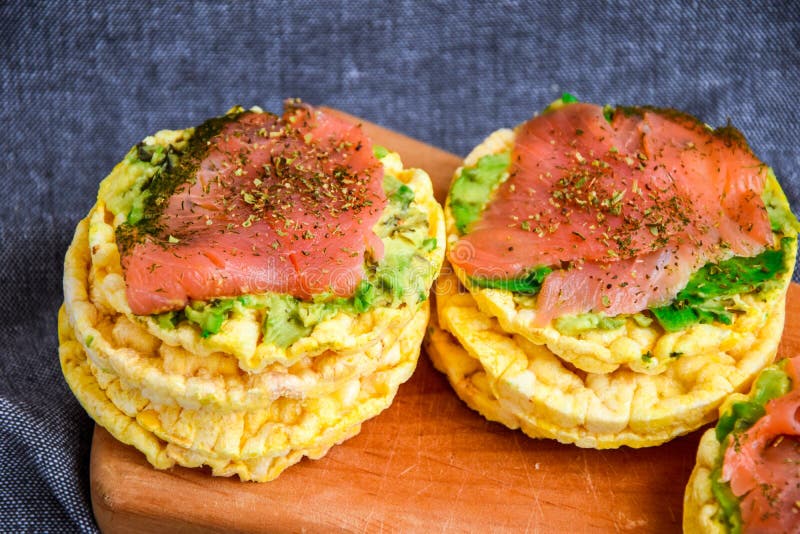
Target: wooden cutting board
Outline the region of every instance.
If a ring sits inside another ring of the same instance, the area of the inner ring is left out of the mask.
[[[401,387],[392,407],[363,425],[361,434],[332,449],[321,461],[303,460],[271,483],[259,484],[212,477],[207,470],[179,468],[155,471],[138,451],[115,440],[101,427],[95,427],[90,464],[91,492],[95,516],[102,531],[109,533],[174,532],[285,532],[345,530],[363,532],[495,531],[542,532],[679,532],[684,488],[694,463],[695,452],[702,430],[651,449],[587,450],[547,440],[534,440],[483,418],[463,405],[423,353],[413,378]],[[375,141],[399,152],[407,166],[427,169],[434,182],[438,199],[442,200],[459,157],[364,121],[365,130]],[[794,326],[800,317],[800,286],[792,284],[787,303],[787,325],[779,353],[796,354],[800,349],[800,334]]]

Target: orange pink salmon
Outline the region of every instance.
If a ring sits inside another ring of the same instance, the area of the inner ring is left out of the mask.
[[[686,285],[691,274],[705,264],[732,256],[754,256],[772,243],[772,234],[762,195],[768,169],[751,153],[740,133],[729,127],[712,131],[696,119],[676,111],[651,108],[618,108],[609,121],[600,106],[576,102],[534,117],[517,130],[509,178],[499,186],[481,216],[449,252],[449,260],[471,277],[512,278],[523,276],[532,267],[547,266],[556,269],[545,278],[537,300],[536,324],[545,325],[556,315],[594,311],[612,315],[637,312],[652,306],[667,303]]]
[[[117,231],[130,308],[135,314],[153,314],[182,308],[190,301],[274,291],[304,299],[327,292],[343,297],[351,296],[365,275],[363,265],[367,254],[378,261],[383,255],[382,243],[372,230],[387,203],[382,187],[383,170],[360,126],[295,101],[289,101],[283,116],[249,111],[222,119],[214,119],[199,127],[195,142],[180,158],[173,175],[183,176],[183,182],[147,199],[150,204],[142,223],[122,225]]]

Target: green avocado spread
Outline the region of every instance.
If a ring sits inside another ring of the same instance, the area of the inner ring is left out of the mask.
[[[776,240],[776,247],[765,251],[754,257],[735,257],[713,264],[708,264],[692,275],[687,285],[669,305],[651,308],[647,311],[667,332],[681,331],[692,324],[716,322],[730,324],[740,309],[735,296],[756,292],[766,297],[773,291],[782,288],[781,275],[793,269],[800,225],[792,213],[787,200],[776,179],[772,169],[768,169],[766,182],[762,196]],[[481,157],[474,166],[463,168],[453,183],[449,195],[449,207],[460,235],[468,233],[471,225],[478,219],[499,185],[509,177],[510,152]],[[517,296],[533,297],[538,293],[546,277],[554,268],[541,265],[531,269],[523,276],[511,279],[498,279],[471,277],[468,282],[471,287],[502,289],[510,291]],[[618,316],[613,320],[600,313],[588,313],[577,316],[562,316],[554,322],[554,327],[563,333],[575,334],[589,330],[618,328],[627,316]],[[546,108],[544,113],[578,101],[574,96],[566,94]],[[644,315],[637,314],[639,323]]]
[[[471,223],[478,219],[492,193],[508,176],[508,169],[510,165],[510,152],[502,152],[481,157],[474,166],[462,168],[458,177],[454,180],[450,193],[450,210],[453,215],[457,229],[462,235],[467,232]]]
[[[791,212],[788,202],[775,177],[773,171],[769,169],[762,196],[773,232],[778,240],[778,248],[768,249],[754,257],[736,257],[714,264],[708,264],[692,275],[687,285],[670,305],[654,308],[650,310],[666,331],[677,331],[695,323],[708,323],[716,321],[726,324],[731,323],[738,309],[734,295],[757,293],[768,299],[772,292],[782,289],[781,276],[793,269],[797,246],[797,234],[800,224]]]

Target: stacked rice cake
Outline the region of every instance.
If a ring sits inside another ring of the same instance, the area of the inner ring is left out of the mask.
[[[429,177],[419,169],[404,169],[398,155],[377,146],[374,151],[383,171],[383,190],[388,200],[373,229],[384,248],[383,259],[365,266],[366,275],[352,298],[320,295],[305,299],[269,292],[242,294],[189,303],[182,309],[144,315],[132,313],[118,239],[120,225],[128,223],[136,202],[121,206],[118,199],[133,196],[135,177],[163,173],[167,167],[150,154],[185,151],[196,129],[160,132],[137,145],[101,185],[96,205],[78,226],[65,260],[64,305],[59,313],[60,358],[65,379],[90,416],[117,439],[138,448],[156,468],[210,466],[214,475],[238,475],[242,480],[269,481],[303,457],[320,458],[333,446],[359,433],[361,423],[389,407],[399,387],[414,371],[428,318],[427,294],[444,256],[444,224],[441,209],[434,199]],[[228,116],[233,120],[262,111],[234,110]],[[404,270],[395,270],[397,260],[412,263]]]
[[[637,187],[645,189],[647,166],[640,163],[653,155],[613,146],[603,156],[598,149],[576,148],[575,139],[592,135],[591,126],[603,130],[596,139],[621,132],[624,121],[657,115],[696,128],[685,116],[648,109],[593,109],[568,101],[557,101],[543,115],[514,130],[504,129],[493,133],[467,157],[457,172],[445,208],[449,260],[435,286],[436,304],[425,346],[438,370],[446,374],[457,394],[474,410],[511,428],[519,428],[532,437],[554,439],[583,447],[602,448],[653,446],[689,432],[716,418],[717,408],[728,395],[747,386],[776,353],[783,326],[785,294],[790,281],[796,250],[797,224],[772,173],[765,166],[757,167],[765,188],[762,193],[771,224],[766,255],[740,261],[754,265],[765,279],[731,295],[720,289],[721,296],[701,303],[691,320],[669,322],[689,308],[681,293],[635,310],[623,301],[598,297],[599,307],[577,293],[611,288],[610,282],[594,288],[588,276],[574,293],[562,287],[562,310],[543,310],[541,297],[549,276],[573,276],[593,269],[589,261],[547,263],[532,252],[528,271],[517,277],[505,275],[500,261],[485,278],[466,271],[471,261],[484,255],[503,259],[531,239],[556,235],[560,223],[576,235],[576,244],[563,246],[581,252],[592,231],[611,233],[617,216],[626,225],[636,213]],[[553,113],[568,111],[571,105],[578,114],[589,114],[600,123],[587,126],[568,116],[569,131],[558,131],[549,124],[535,137],[544,145],[550,144],[573,161],[562,164],[563,176],[539,169],[540,188],[563,193],[544,204],[531,200],[527,217],[506,206],[493,211],[509,220],[465,245],[463,237],[488,228],[481,220],[495,199],[540,195],[541,191],[519,181],[522,174],[539,163],[516,163],[527,148],[517,146],[517,140],[536,120],[559,120]],[[613,191],[602,191],[602,181],[616,175],[607,170],[615,166],[637,165],[642,174]],[[724,271],[739,259],[723,252],[696,276],[711,273],[710,280],[726,280]],[[584,193],[605,211],[589,212],[590,225],[569,227],[583,211],[578,189],[597,187]],[[623,287],[637,283],[635,275],[629,281],[624,272],[613,282]],[[611,244],[609,255],[626,252],[614,249],[614,235],[598,238]],[[510,236],[515,228],[528,232],[518,239]],[[687,287],[703,286],[699,278],[691,278]],[[701,315],[713,303],[717,316]],[[622,307],[622,313],[607,313],[604,308]],[[638,281],[650,280],[650,273],[640,272]],[[608,260],[600,270],[616,268]],[[653,233],[670,228],[653,225]]]

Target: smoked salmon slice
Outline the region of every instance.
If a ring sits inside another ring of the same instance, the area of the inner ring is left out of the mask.
[[[150,314],[182,309],[189,301],[274,291],[303,299],[326,293],[342,297],[351,296],[364,274],[365,257],[379,262],[383,255],[383,245],[372,229],[388,203],[383,188],[383,168],[360,126],[295,101],[289,101],[282,116],[249,110],[212,120],[197,128],[186,150],[178,156],[177,163],[163,169],[144,192],[145,207],[142,219],[116,228],[129,305],[134,314]]]
[[[651,108],[618,108],[609,119],[601,106],[573,102],[529,120],[517,130],[508,179],[499,185],[481,215],[449,251],[449,260],[469,277],[512,279],[523,276],[535,267],[551,267],[554,271],[545,278],[537,300],[536,324],[544,325],[557,315],[594,311],[612,315],[636,312],[671,301],[693,273],[707,263],[737,256],[755,256],[774,241],[762,196],[768,169],[752,153],[741,136],[731,128],[712,130],[691,116],[674,111]]]

